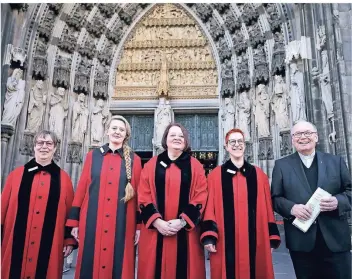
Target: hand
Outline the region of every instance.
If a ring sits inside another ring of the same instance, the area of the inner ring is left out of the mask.
[[[213,253],[217,252],[216,248],[214,244],[208,244],[204,246],[206,250]]]
[[[74,227],[73,229],[72,227],[71,235],[75,238],[77,242],[79,242],[78,229],[79,231],[78,227]]]
[[[139,241],[140,235],[140,230],[136,230],[135,237],[134,245],[137,245]]]
[[[337,209],[338,205],[338,201],[336,197],[332,196],[333,197],[326,198],[322,198],[320,202],[320,210],[323,211],[331,211]]]
[[[65,258],[71,254],[73,250],[73,246],[69,245],[65,246],[64,246],[63,252],[64,254],[64,258]]]
[[[174,220],[169,220],[168,222],[170,227],[171,227],[177,230],[178,231],[182,229],[183,228],[182,223],[180,219],[172,219]]]
[[[295,216],[295,217],[304,221],[308,220],[311,216],[312,212],[312,210],[309,206],[301,204],[297,204],[293,206],[291,210],[291,214]]]
[[[175,235],[178,231],[174,228],[171,227],[168,222],[164,221],[159,218],[153,222],[153,225],[159,232],[160,233],[165,236],[170,236]]]

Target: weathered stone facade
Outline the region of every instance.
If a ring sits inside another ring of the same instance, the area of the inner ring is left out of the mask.
[[[247,158],[262,167],[270,176],[275,159],[290,154],[292,150],[287,124],[292,125],[293,116],[307,119],[317,124],[319,135],[319,150],[341,155],[352,171],[352,85],[351,4],[173,4],[166,9],[160,4],[81,4],[68,3],[64,4],[1,4],[2,47],[1,104],[9,90],[6,83],[16,69],[22,69],[25,86],[25,95],[20,113],[14,125],[3,123],[1,131],[2,168],[1,174],[4,179],[12,169],[26,162],[33,155],[32,148],[33,131],[27,130],[31,99],[31,91],[40,80],[42,94],[46,99],[42,106],[40,128],[49,128],[52,104],[58,89],[62,90],[62,106],[64,113],[59,153],[55,157],[60,165],[71,175],[73,182],[77,182],[85,155],[92,145],[92,133],[102,133],[91,127],[97,121],[103,126],[109,113],[124,113],[131,114],[143,112],[154,115],[159,103],[159,97],[156,90],[160,80],[159,76],[148,84],[137,84],[134,93],[121,98],[116,88],[121,88],[121,71],[138,73],[134,80],[140,81],[140,75],[148,76],[151,72],[159,73],[162,53],[154,52],[155,60],[147,63],[130,63],[128,59],[135,59],[138,49],[152,50],[167,49],[176,54],[183,50],[191,50],[192,63],[185,64],[180,60],[171,62],[165,80],[170,82],[170,92],[178,88],[177,92],[166,97],[170,102],[171,118],[174,111],[195,110],[199,112],[215,111],[219,116],[218,138],[224,138],[223,125],[231,125],[225,114],[229,100],[234,107],[229,116],[233,125],[248,125]],[[80,94],[85,94],[83,107],[88,110],[86,131],[79,142],[72,141],[73,107]],[[210,82],[209,90],[198,91],[195,87],[185,90],[174,85],[178,74],[182,77],[182,71],[188,71],[196,82],[204,75],[202,86]],[[151,34],[153,29],[164,28],[163,37],[157,37],[150,43],[145,39],[138,41],[137,34],[142,25]],[[217,158],[219,165],[226,156],[220,139]],[[246,110],[240,97],[247,96],[251,108]],[[258,132],[258,122],[269,126],[269,131]],[[144,98],[138,86],[146,86],[144,92],[153,92]],[[187,44],[176,40],[188,33]],[[202,46],[209,48],[209,55],[198,51]],[[131,75],[124,86],[129,86],[135,78]],[[287,114],[288,120],[281,117],[280,110]],[[157,134],[156,118],[153,135]],[[208,79],[206,71],[213,77]]]

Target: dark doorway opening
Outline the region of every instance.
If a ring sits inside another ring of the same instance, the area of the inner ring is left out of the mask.
[[[148,162],[153,156],[153,152],[149,151],[138,151],[134,152],[141,158],[142,163],[142,167],[144,167],[144,164]]]

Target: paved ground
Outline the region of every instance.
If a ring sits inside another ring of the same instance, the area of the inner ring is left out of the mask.
[[[275,274],[275,279],[296,279],[295,275],[290,257],[286,248],[284,242],[283,242],[278,249],[273,252],[273,263]],[[68,272],[64,273],[63,279],[73,279],[74,277],[74,267],[72,267]],[[209,261],[206,261],[207,277],[207,279],[210,279],[209,265]],[[284,240],[284,236],[282,232],[281,236]]]

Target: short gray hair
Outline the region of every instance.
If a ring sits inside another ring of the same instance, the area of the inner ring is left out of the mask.
[[[52,138],[54,145],[54,147],[56,147],[58,143],[59,140],[56,134],[56,133],[53,132],[49,130],[42,130],[38,132],[37,132],[34,137],[34,138],[33,142],[35,147],[36,143],[36,142],[39,137],[47,138],[45,137],[48,135]]]
[[[311,122],[304,120],[298,120],[294,122],[292,127],[291,129],[291,133],[292,135],[292,131],[295,126],[300,123],[306,123],[310,124],[313,128],[316,133],[317,131],[317,127]]]

